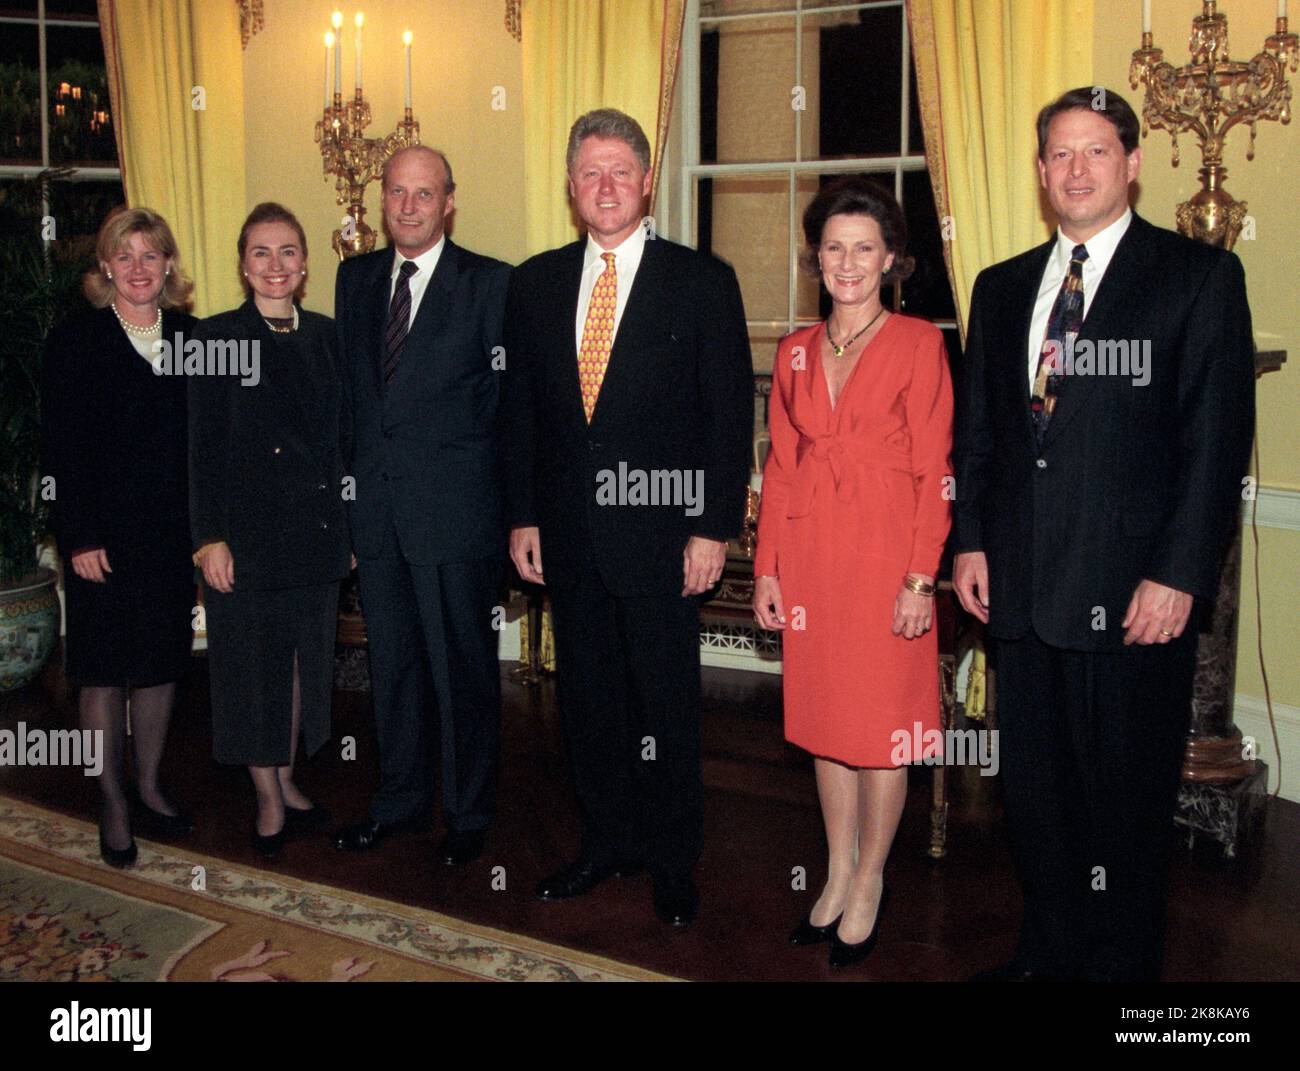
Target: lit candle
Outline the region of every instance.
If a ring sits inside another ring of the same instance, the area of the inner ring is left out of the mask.
[[[1283,19],[1287,18],[1287,9],[1286,0],[1278,0],[1278,7],[1277,16],[1279,19]]]
[[[411,31],[406,30],[403,35],[403,40],[405,48],[405,108],[409,111],[412,107],[411,49],[412,37]]]
[[[335,95],[341,95],[343,90],[341,67],[342,43],[342,36],[341,29],[343,18],[341,11],[336,10],[332,15],[331,21],[334,28],[334,34],[336,45],[334,57],[335,61],[333,91]]]
[[[1151,4],[1150,0],[1143,0],[1142,14],[1143,26],[1143,33],[1151,33]]]
[[[355,87],[358,92],[362,89],[362,29],[364,18],[362,13],[358,12],[354,19],[356,30],[355,53]]]
[[[327,31],[324,36],[325,50],[324,95],[324,107],[328,109],[331,103],[331,55],[334,43],[334,34]]]

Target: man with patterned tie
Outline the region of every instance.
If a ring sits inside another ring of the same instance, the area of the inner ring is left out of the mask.
[[[1156,980],[1160,975],[1165,881],[1175,799],[1188,724],[1199,612],[1215,596],[1221,558],[1239,509],[1254,420],[1253,345],[1242,265],[1234,255],[1153,226],[1131,211],[1128,191],[1141,166],[1138,119],[1121,96],[1098,86],[1068,91],[1038,116],[1039,175],[1060,225],[1051,242],[982,271],[975,283],[957,404],[954,586],[964,608],[986,623],[996,673],[1003,799],[1025,906],[1014,960],[977,977],[993,980]]]
[[[588,232],[585,240],[534,257],[514,271],[507,309],[507,368],[503,409],[503,449],[511,557],[524,580],[546,585],[553,611],[560,697],[566,740],[581,812],[582,838],[578,858],[538,885],[541,900],[580,896],[611,875],[650,870],[657,916],[669,923],[686,924],[697,914],[698,898],[692,875],[703,841],[699,725],[699,602],[722,574],[727,543],[742,527],[752,431],[752,367],[742,302],[735,273],[722,262],[659,237],[643,225],[643,207],[652,187],[650,145],[636,120],[610,108],[582,115],[571,129],[567,155],[570,194]]]
[[[467,864],[480,854],[494,809],[500,698],[494,613],[504,575],[504,537],[496,446],[504,306],[510,268],[457,246],[443,231],[455,204],[451,167],[441,152],[418,146],[397,151],[386,164],[382,189],[384,220],[393,248],[345,260],[338,270],[335,317],[353,440],[348,471],[356,480],[349,513],[367,630],[381,778],[366,820],[336,831],[332,843],[341,850],[369,850],[393,832],[424,828],[432,802],[434,774],[427,766],[425,680],[431,682],[440,724],[442,809],[447,830],[437,854],[445,865]]]

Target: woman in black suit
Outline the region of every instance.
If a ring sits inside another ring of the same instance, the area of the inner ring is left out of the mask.
[[[186,388],[181,377],[154,374],[155,342],[173,342],[197,322],[182,310],[193,287],[180,270],[175,240],[165,220],[147,208],[134,208],[110,215],[97,234],[97,268],[86,275],[85,290],[94,310],[70,317],[52,330],[47,341],[43,395],[45,473],[54,478],[54,527],[63,562],[66,591],[65,665],[69,680],[78,685],[81,728],[102,732],[105,763],[98,780],[103,798],[100,832],[101,856],[113,866],[127,866],[136,858],[125,772],[126,710],[129,697],[137,815],[154,833],[180,835],[193,827],[159,788],[158,772],[178,681],[189,664],[195,591],[189,558],[186,452]]]
[[[242,373],[190,376],[190,463],[192,538],[204,582],[216,760],[248,767],[258,800],[252,844],[265,857],[275,857],[283,842],[286,825],[319,826],[328,819],[296,786],[292,775],[300,736],[310,756],[328,739],[339,581],[350,571],[340,434],[341,388],[334,352],[334,321],[298,306],[306,275],[307,243],[299,221],[283,205],[259,204],[245,221],[238,242],[241,274],[249,299],[239,308],[201,321],[194,334],[215,353],[214,343],[236,344],[245,357]]]

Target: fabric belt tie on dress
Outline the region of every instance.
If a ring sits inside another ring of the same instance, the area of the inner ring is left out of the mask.
[[[857,494],[859,471],[863,467],[910,473],[910,457],[904,453],[885,450],[877,445],[872,448],[874,456],[863,458],[852,457],[846,449],[844,440],[839,435],[829,434],[811,438],[811,444],[799,456],[787,504],[787,517],[794,518],[810,514],[816,487],[829,474],[839,501],[846,503],[853,501]]]

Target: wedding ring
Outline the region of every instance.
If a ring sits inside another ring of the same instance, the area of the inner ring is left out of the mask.
[[[1172,637],[1174,634],[1170,631],[1162,629],[1160,632],[1161,635],[1168,637]]]

